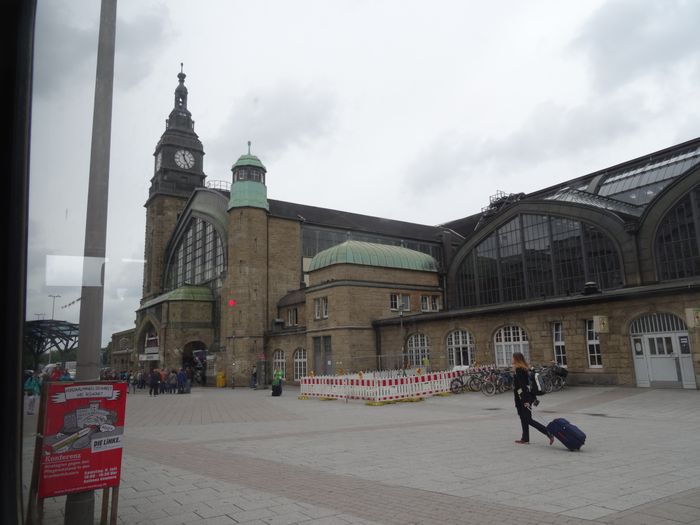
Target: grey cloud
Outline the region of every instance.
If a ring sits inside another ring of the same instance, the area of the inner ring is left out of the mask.
[[[42,2],[37,15],[35,32],[34,89],[35,96],[48,97],[58,93],[75,82],[94,81],[98,39],[99,13],[95,13],[87,26],[79,27],[71,17],[68,9],[59,2]],[[147,76],[151,65],[162,45],[173,37],[166,6],[162,6],[158,13],[141,15],[134,22],[118,17],[116,32],[115,57],[115,85],[128,90]]]
[[[700,33],[697,29],[697,24],[700,19],[700,2],[680,0],[619,0],[604,4],[584,25],[579,36],[572,42],[572,49],[587,52],[596,84],[602,89],[615,88],[625,85],[647,74],[668,74],[674,66],[698,56],[700,49]]]
[[[117,85],[127,89],[136,85],[142,80],[147,77],[156,56],[162,45],[174,37],[164,5],[163,10],[156,14],[145,15],[132,22],[119,20],[116,34],[115,79]]]
[[[58,2],[43,2],[37,12],[35,32],[34,83],[34,90],[35,96],[47,96],[68,84],[77,77],[84,77],[83,70],[96,58],[97,34],[97,27],[89,29],[83,29],[70,24],[67,20],[68,15]]]
[[[247,141],[251,140],[253,144],[252,151],[261,157],[263,162],[278,158],[288,149],[294,146],[307,144],[330,132],[335,118],[335,101],[329,94],[295,85],[279,85],[272,89],[264,89],[250,93],[233,102],[233,109],[215,140],[207,142],[212,158],[220,159],[229,166],[242,154],[246,152]]]
[[[637,98],[628,96],[619,100],[611,98],[575,108],[565,108],[549,102],[540,105],[518,130],[502,138],[492,138],[480,141],[466,136],[442,138],[416,159],[408,169],[406,179],[410,186],[421,191],[426,189],[425,182],[439,172],[444,181],[459,180],[463,182],[482,183],[487,176],[490,186],[495,190],[499,182],[515,177],[537,165],[566,156],[571,157],[604,147],[618,138],[633,134],[650,116]],[[581,173],[562,175],[564,179]]]

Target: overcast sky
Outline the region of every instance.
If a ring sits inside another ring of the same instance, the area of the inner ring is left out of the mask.
[[[180,62],[184,62],[189,107],[206,154],[204,164],[208,180],[231,180],[230,168],[252,140],[252,150],[268,168],[267,185],[270,198],[432,225],[478,213],[498,190],[526,193],[700,136],[700,30],[700,1],[632,0],[575,2],[506,0],[462,1],[200,0],[119,0],[113,109],[103,341],[108,342],[113,332],[132,328],[142,289],[146,198],[154,165],[153,152],[172,106]],[[66,306],[80,296],[79,258],[83,251],[100,1],[96,0],[39,0],[36,24],[32,129],[27,320],[52,317],[52,295],[57,295],[54,318],[78,323],[80,302]]]

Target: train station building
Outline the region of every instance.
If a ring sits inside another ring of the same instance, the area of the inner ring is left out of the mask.
[[[434,227],[266,198],[268,186],[283,174],[268,173],[263,161],[248,149],[234,161],[228,181],[211,180],[204,172],[204,147],[194,130],[184,73],[179,74],[172,111],[154,153],[154,167],[147,201],[143,293],[134,328],[113,335],[113,348],[131,349],[134,361],[145,367],[205,366],[209,378],[219,371],[245,385],[255,364],[262,379],[279,367],[291,382],[312,372],[318,375],[382,368],[429,366],[436,370],[481,363],[509,367],[512,352],[521,351],[534,363],[556,362],[568,368],[571,382],[696,389],[700,378],[700,138],[587,174],[576,174],[554,186],[528,194],[496,193],[482,211],[455,210],[456,220]]]

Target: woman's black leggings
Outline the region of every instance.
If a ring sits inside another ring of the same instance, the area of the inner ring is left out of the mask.
[[[532,419],[532,414],[530,409],[526,408],[520,400],[516,399],[515,403],[519,417],[520,417],[522,429],[522,435],[521,440],[524,441],[529,442],[529,426],[531,426],[538,430],[545,435],[549,437],[549,433],[544,425]]]

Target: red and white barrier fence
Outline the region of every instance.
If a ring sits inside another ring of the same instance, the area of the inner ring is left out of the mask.
[[[303,377],[300,382],[300,395],[309,397],[360,400],[378,402],[430,396],[440,393],[449,392],[451,381],[464,373],[460,371],[442,371],[422,374],[393,377],[369,377],[356,375]]]

